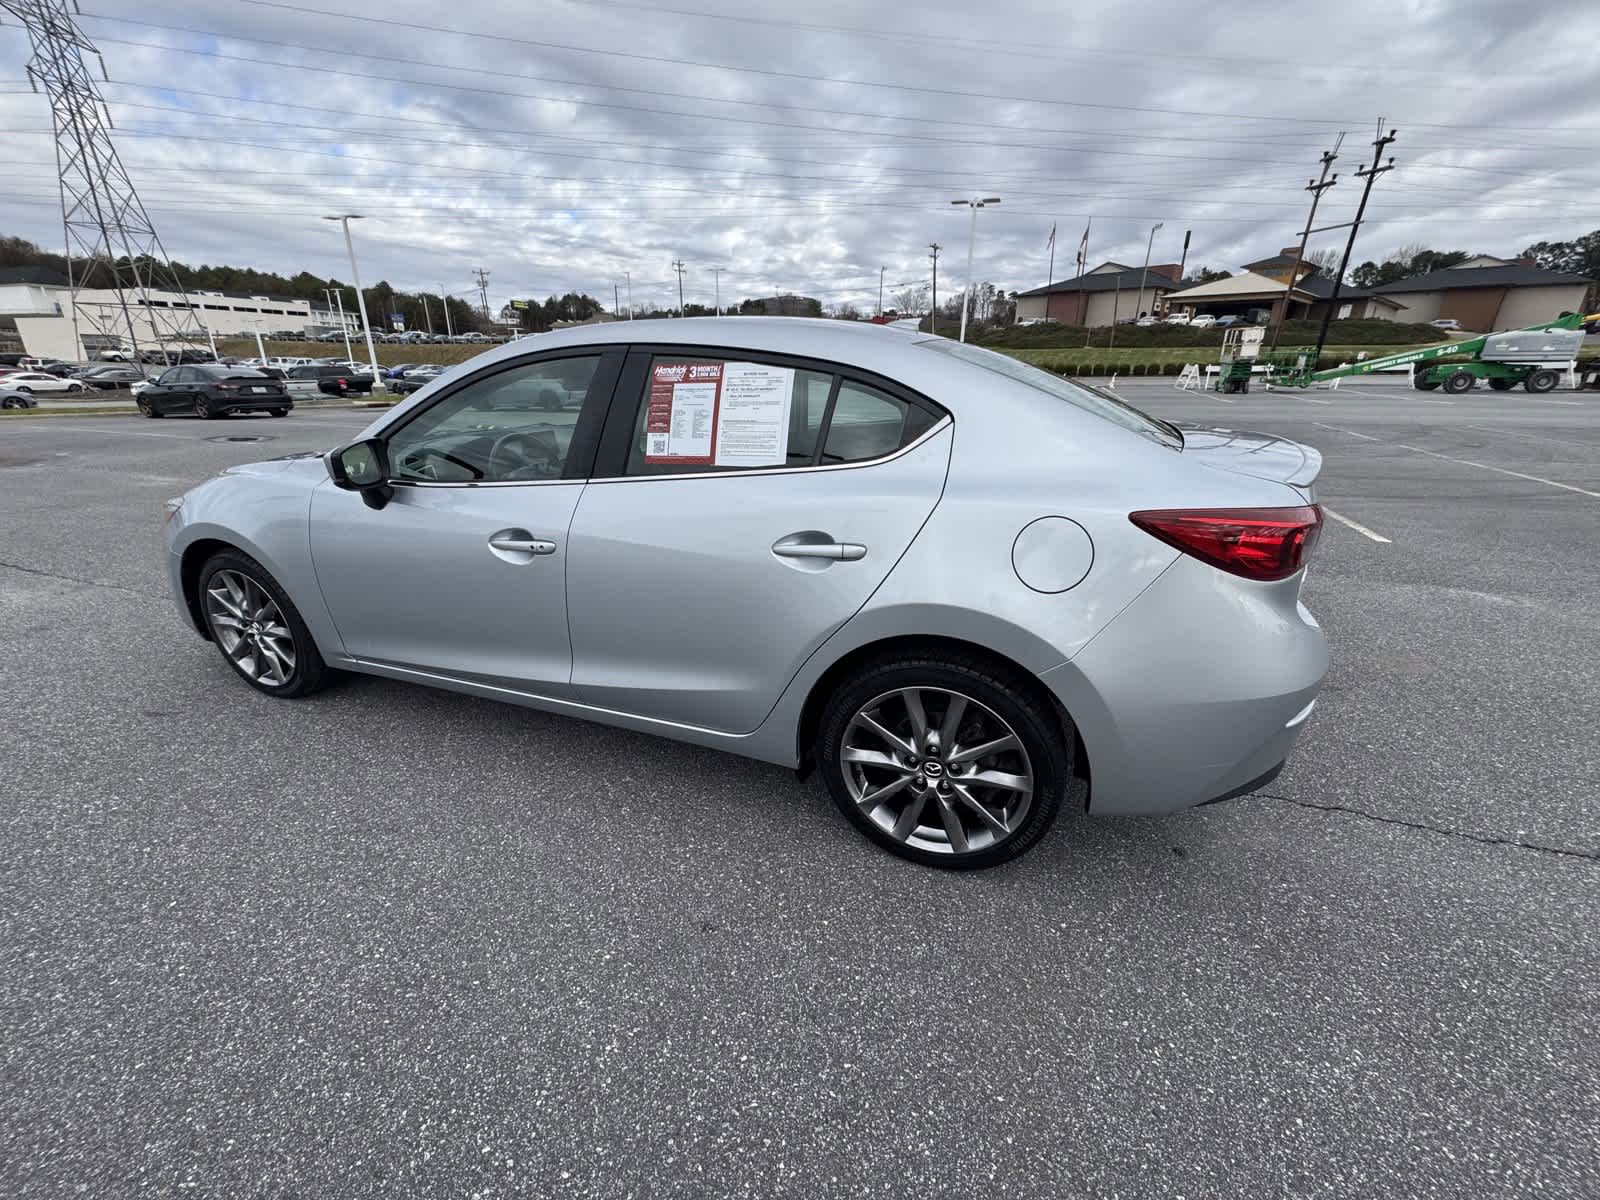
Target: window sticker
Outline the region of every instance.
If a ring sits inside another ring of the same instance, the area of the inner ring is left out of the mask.
[[[751,363],[658,362],[653,365],[645,427],[645,462],[650,464],[709,465],[736,467],[780,466],[786,464],[790,412],[794,380],[794,369]]]

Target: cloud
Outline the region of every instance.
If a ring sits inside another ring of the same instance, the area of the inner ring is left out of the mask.
[[[492,299],[583,290],[604,299],[629,276],[641,305],[675,300],[674,258],[686,260],[685,292],[707,303],[720,265],[724,301],[786,289],[871,307],[882,266],[890,288],[928,276],[928,242],[942,243],[941,291],[964,282],[969,213],[949,200],[978,193],[1004,199],[980,214],[974,274],[1018,290],[1045,282],[1048,229],[1058,224],[1055,274],[1069,273],[1079,233],[1092,215],[1091,259],[1142,260],[1150,225],[1163,221],[1153,259],[1173,262],[1191,229],[1190,263],[1230,269],[1296,240],[1318,156],[1344,130],[1339,185],[1327,194],[1318,224],[1348,220],[1379,117],[1400,130],[1394,171],[1377,182],[1355,259],[1375,258],[1405,242],[1503,254],[1593,228],[1600,121],[1599,13],[1589,8],[1352,0],[1336,7],[1227,10],[1177,3],[922,3],[910,22],[894,6],[731,4],[726,0],[559,0],[535,7],[492,0],[452,10],[341,0],[331,8],[242,2],[198,7],[175,0],[87,0],[82,26],[106,56],[118,147],[173,258],[335,275],[347,270],[342,239],[322,213],[357,211],[363,281],[468,292],[474,267],[490,269]],[[49,135],[7,132],[0,228],[53,246],[61,240]],[[1,128],[16,132],[49,124],[43,97],[0,95]],[[0,31],[0,80],[21,80],[27,42],[12,23]],[[1313,247],[1342,245],[1342,232],[1328,232]]]

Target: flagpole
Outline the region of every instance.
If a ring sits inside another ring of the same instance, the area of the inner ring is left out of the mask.
[[[1047,241],[1049,252],[1049,265],[1047,273],[1047,286],[1053,285],[1053,268],[1054,252],[1057,230],[1057,226],[1053,223],[1051,232]]]

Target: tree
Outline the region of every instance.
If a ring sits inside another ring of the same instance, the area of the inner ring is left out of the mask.
[[[929,285],[923,284],[901,289],[893,293],[892,300],[895,310],[903,314],[920,314],[927,310],[929,299]]]
[[[1181,281],[1184,287],[1196,286],[1230,277],[1230,273],[1222,270],[1215,270],[1202,266]]]
[[[1400,247],[1381,263],[1371,261],[1363,262],[1351,272],[1350,280],[1356,287],[1365,289],[1381,286],[1456,265],[1472,256],[1466,251],[1434,251],[1418,243],[1411,243]]]
[[[862,319],[860,311],[851,303],[847,302],[837,307],[834,315],[837,319],[854,321],[858,321]]]
[[[1582,276],[1591,282],[1584,303],[1585,311],[1593,311],[1600,303],[1600,228],[1567,242],[1537,242],[1521,251],[1521,257],[1534,259],[1538,265],[1550,270],[1564,272]]]
[[[1330,247],[1306,254],[1303,260],[1304,265],[1312,267],[1311,273],[1331,280],[1335,277],[1342,258],[1342,251]]]

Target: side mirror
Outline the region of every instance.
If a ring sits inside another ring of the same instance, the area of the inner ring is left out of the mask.
[[[384,507],[392,497],[393,489],[388,483],[389,465],[386,447],[380,439],[375,438],[352,443],[330,452],[324,460],[333,483],[341,489],[359,492],[367,505],[375,510]]]

